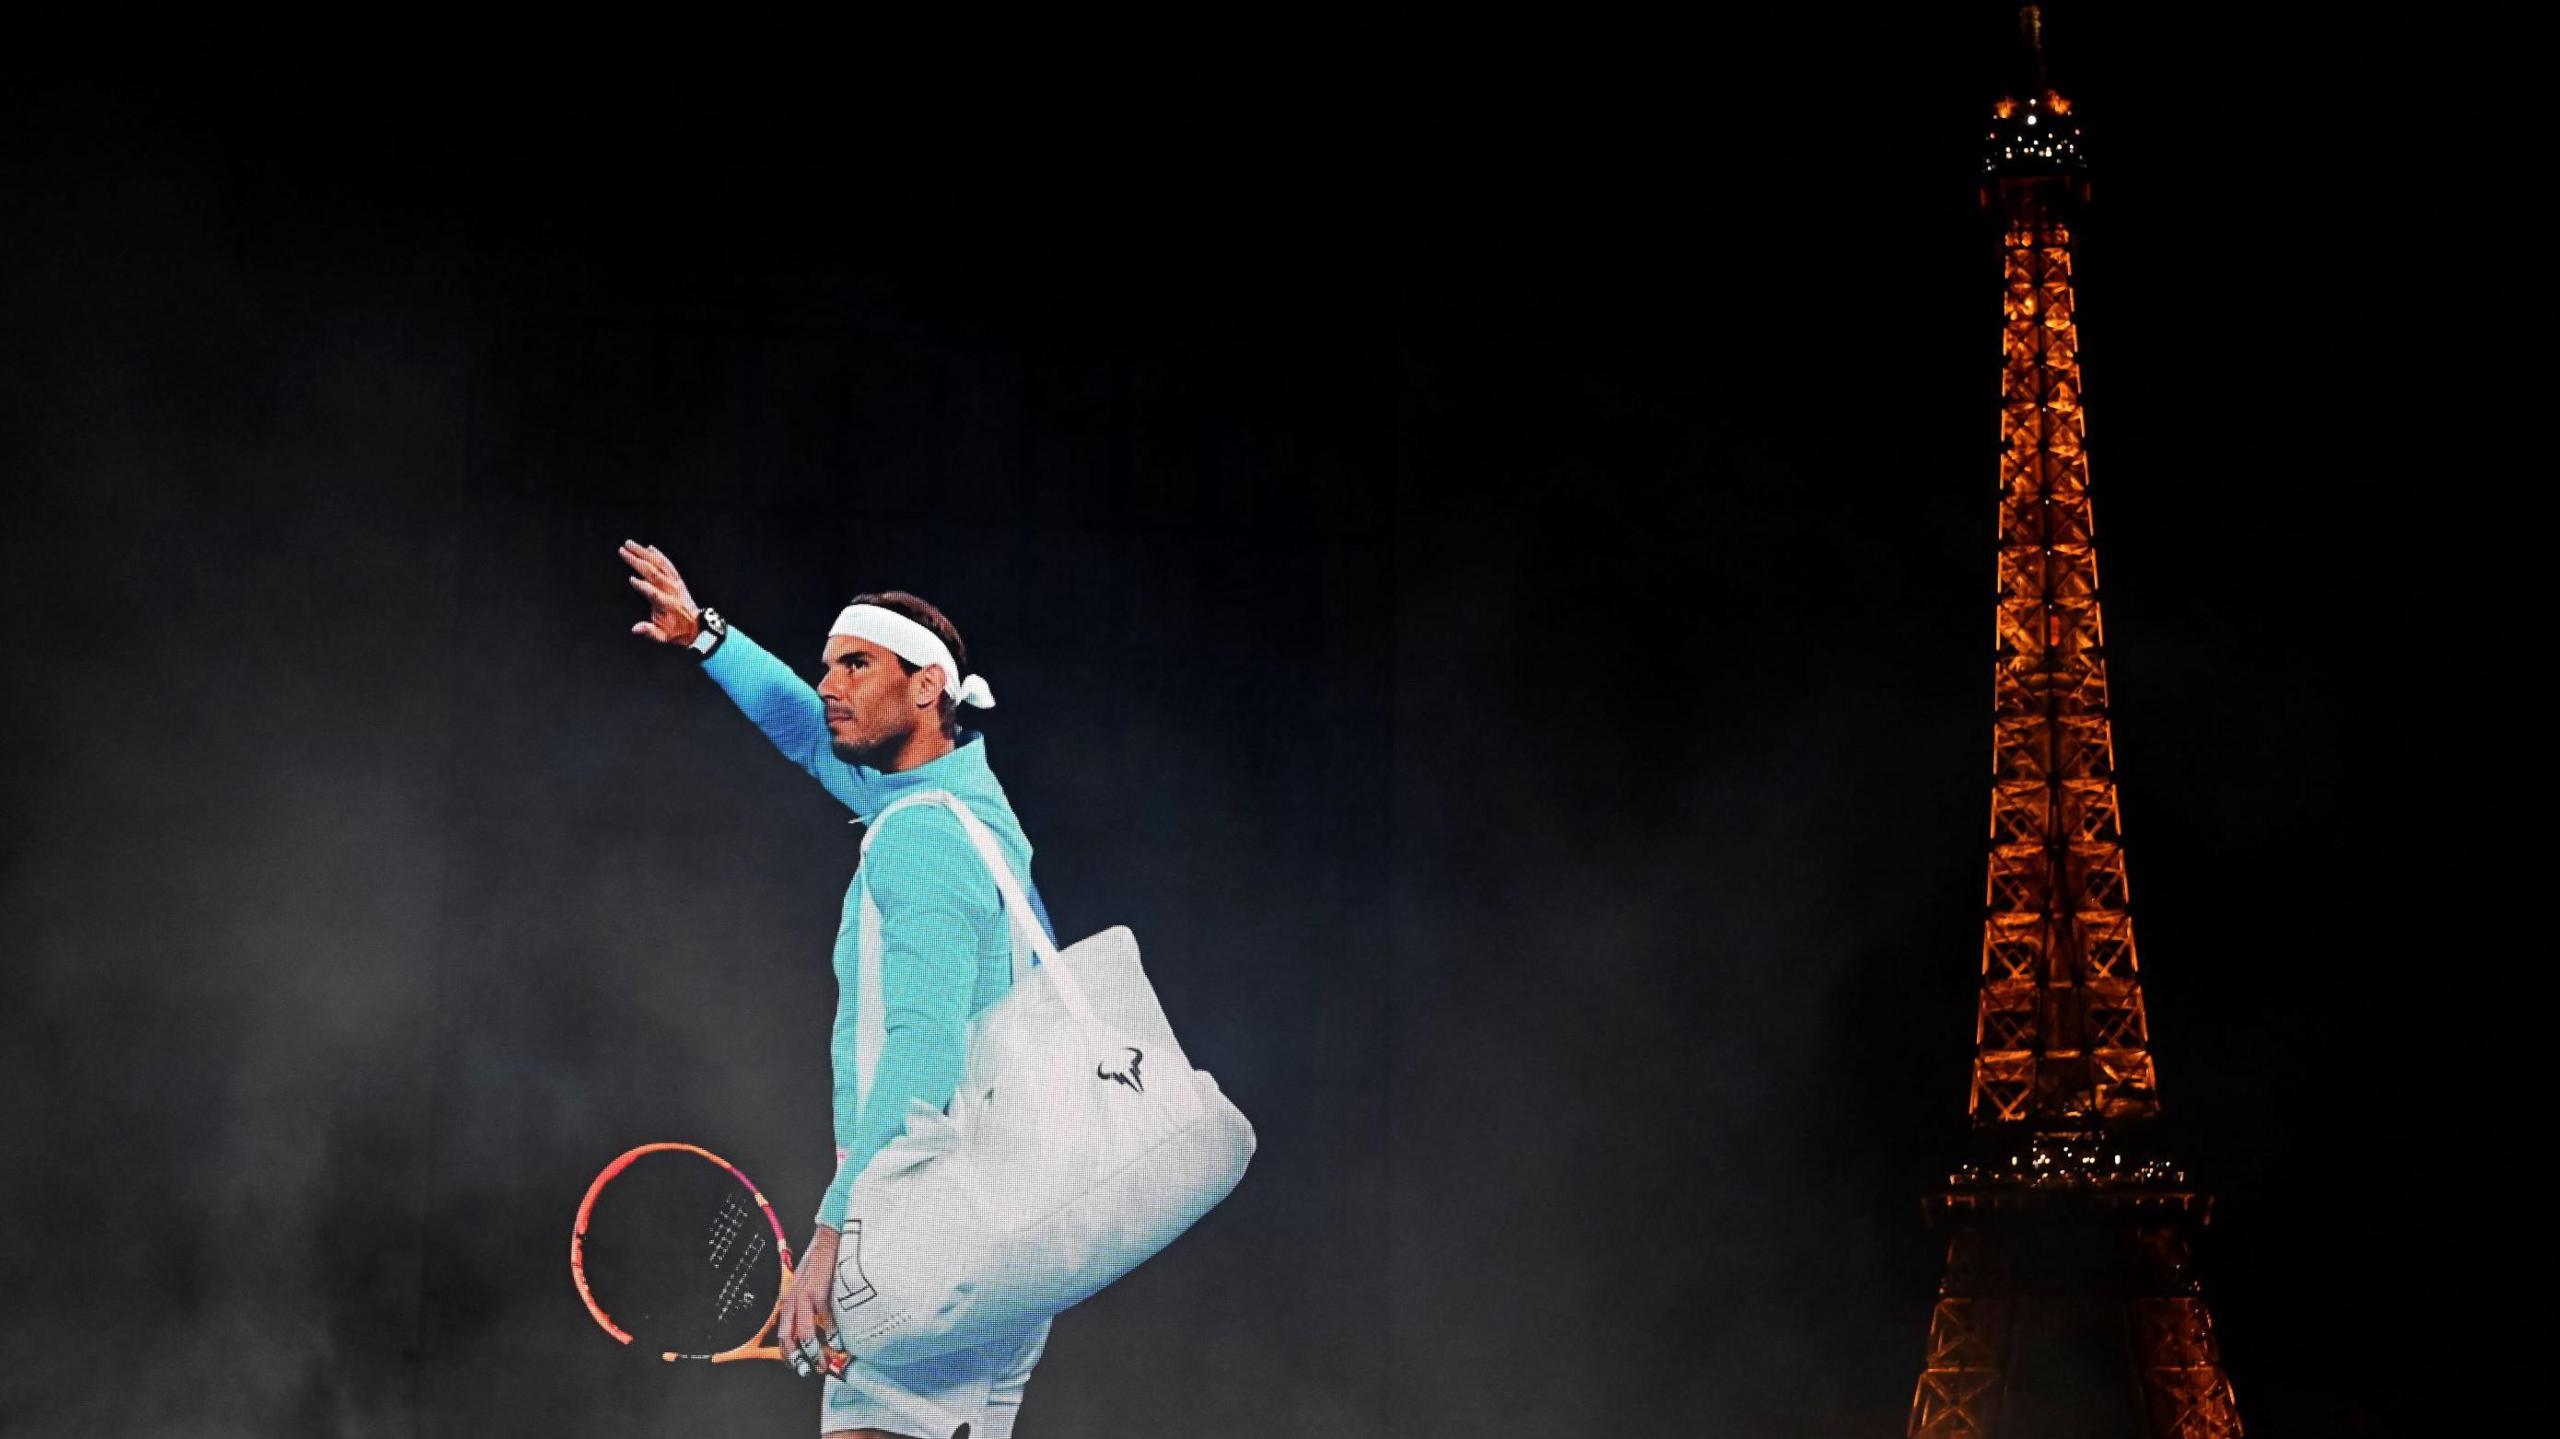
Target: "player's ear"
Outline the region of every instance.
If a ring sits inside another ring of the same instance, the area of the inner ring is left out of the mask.
[[[946,686],[946,672],[938,663],[924,666],[910,677],[910,698],[912,706],[923,707],[937,704]]]

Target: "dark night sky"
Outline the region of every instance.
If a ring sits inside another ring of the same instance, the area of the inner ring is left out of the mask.
[[[945,605],[1005,704],[984,723],[1062,932],[1131,924],[1186,1044],[1256,1120],[1263,1148],[1240,1191],[1170,1252],[1060,1322],[1022,1436],[1899,1433],[1940,1261],[1916,1198],[1961,1148],[1982,863],[1996,389],[1997,263],[1970,182],[2008,31],[1998,5],[1699,36],[1417,18],[1055,39],[1031,84],[932,47],[654,22],[556,47],[381,24],[280,50],[232,33],[175,37],[167,68],[30,45],[0,101],[0,546],[15,636],[0,783],[1,1431],[82,1436],[143,1421],[250,1434],[800,1433],[813,1393],[778,1372],[676,1374],[613,1350],[577,1306],[559,1260],[577,1192],[618,1148],[678,1134],[733,1152],[798,1220],[825,1181],[825,951],[857,833],[680,659],[633,642],[616,541],[662,544],[705,599],[796,662],[852,590],[904,586]],[[2523,350],[2545,332],[2508,291],[2517,144],[2474,38],[2118,6],[2057,19],[2058,81],[2088,116],[2097,201],[2080,262],[2084,352],[2132,882],[2172,1142],[2221,1196],[2202,1266],[2252,1433],[2397,1434],[2496,1407],[2525,1350],[2484,1311],[2530,1256],[2511,1164],[2544,987],[2521,937],[2535,852],[2487,841],[2530,751]]]

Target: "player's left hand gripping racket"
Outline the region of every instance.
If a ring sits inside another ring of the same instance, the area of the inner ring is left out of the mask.
[[[738,1168],[697,1145],[663,1142],[637,1146],[612,1160],[590,1185],[578,1210],[570,1247],[570,1271],[581,1298],[599,1325],[622,1344],[660,1351],[665,1361],[786,1360],[786,1354],[769,1340],[792,1279],[792,1258],[781,1222],[764,1197]],[[824,1352],[827,1373],[841,1377],[851,1358],[830,1346]]]

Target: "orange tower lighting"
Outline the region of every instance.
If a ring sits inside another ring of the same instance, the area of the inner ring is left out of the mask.
[[[2001,224],[2004,291],[1992,774],[1986,900],[1970,1110],[1979,1150],[1928,1203],[1933,1223],[1948,1234],[1947,1260],[1907,1429],[1912,1439],[1985,1439],[2142,1433],[2166,1439],[2222,1439],[2242,1433],[2236,1405],[2190,1262],[2191,1235],[2208,1221],[2211,1202],[2170,1162],[2140,1150],[2158,1101],[2125,875],[2089,488],[2072,270],[2074,229],[2088,198],[2081,130],[2068,102],[2045,84],[2038,6],[2021,14],[2035,84],[1997,104],[1987,136],[1981,201]]]

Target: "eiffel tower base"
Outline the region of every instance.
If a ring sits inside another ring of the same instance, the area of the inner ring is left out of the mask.
[[[1913,1439],[2233,1439],[2243,1432],[2205,1304],[2190,1270],[2190,1213],[2173,1204],[2150,1207],[2126,1192],[2041,1194],[2023,1187],[2013,1191],[1971,1189],[1946,1195],[1933,1208],[1949,1233],[1948,1256],[1907,1431]]]

